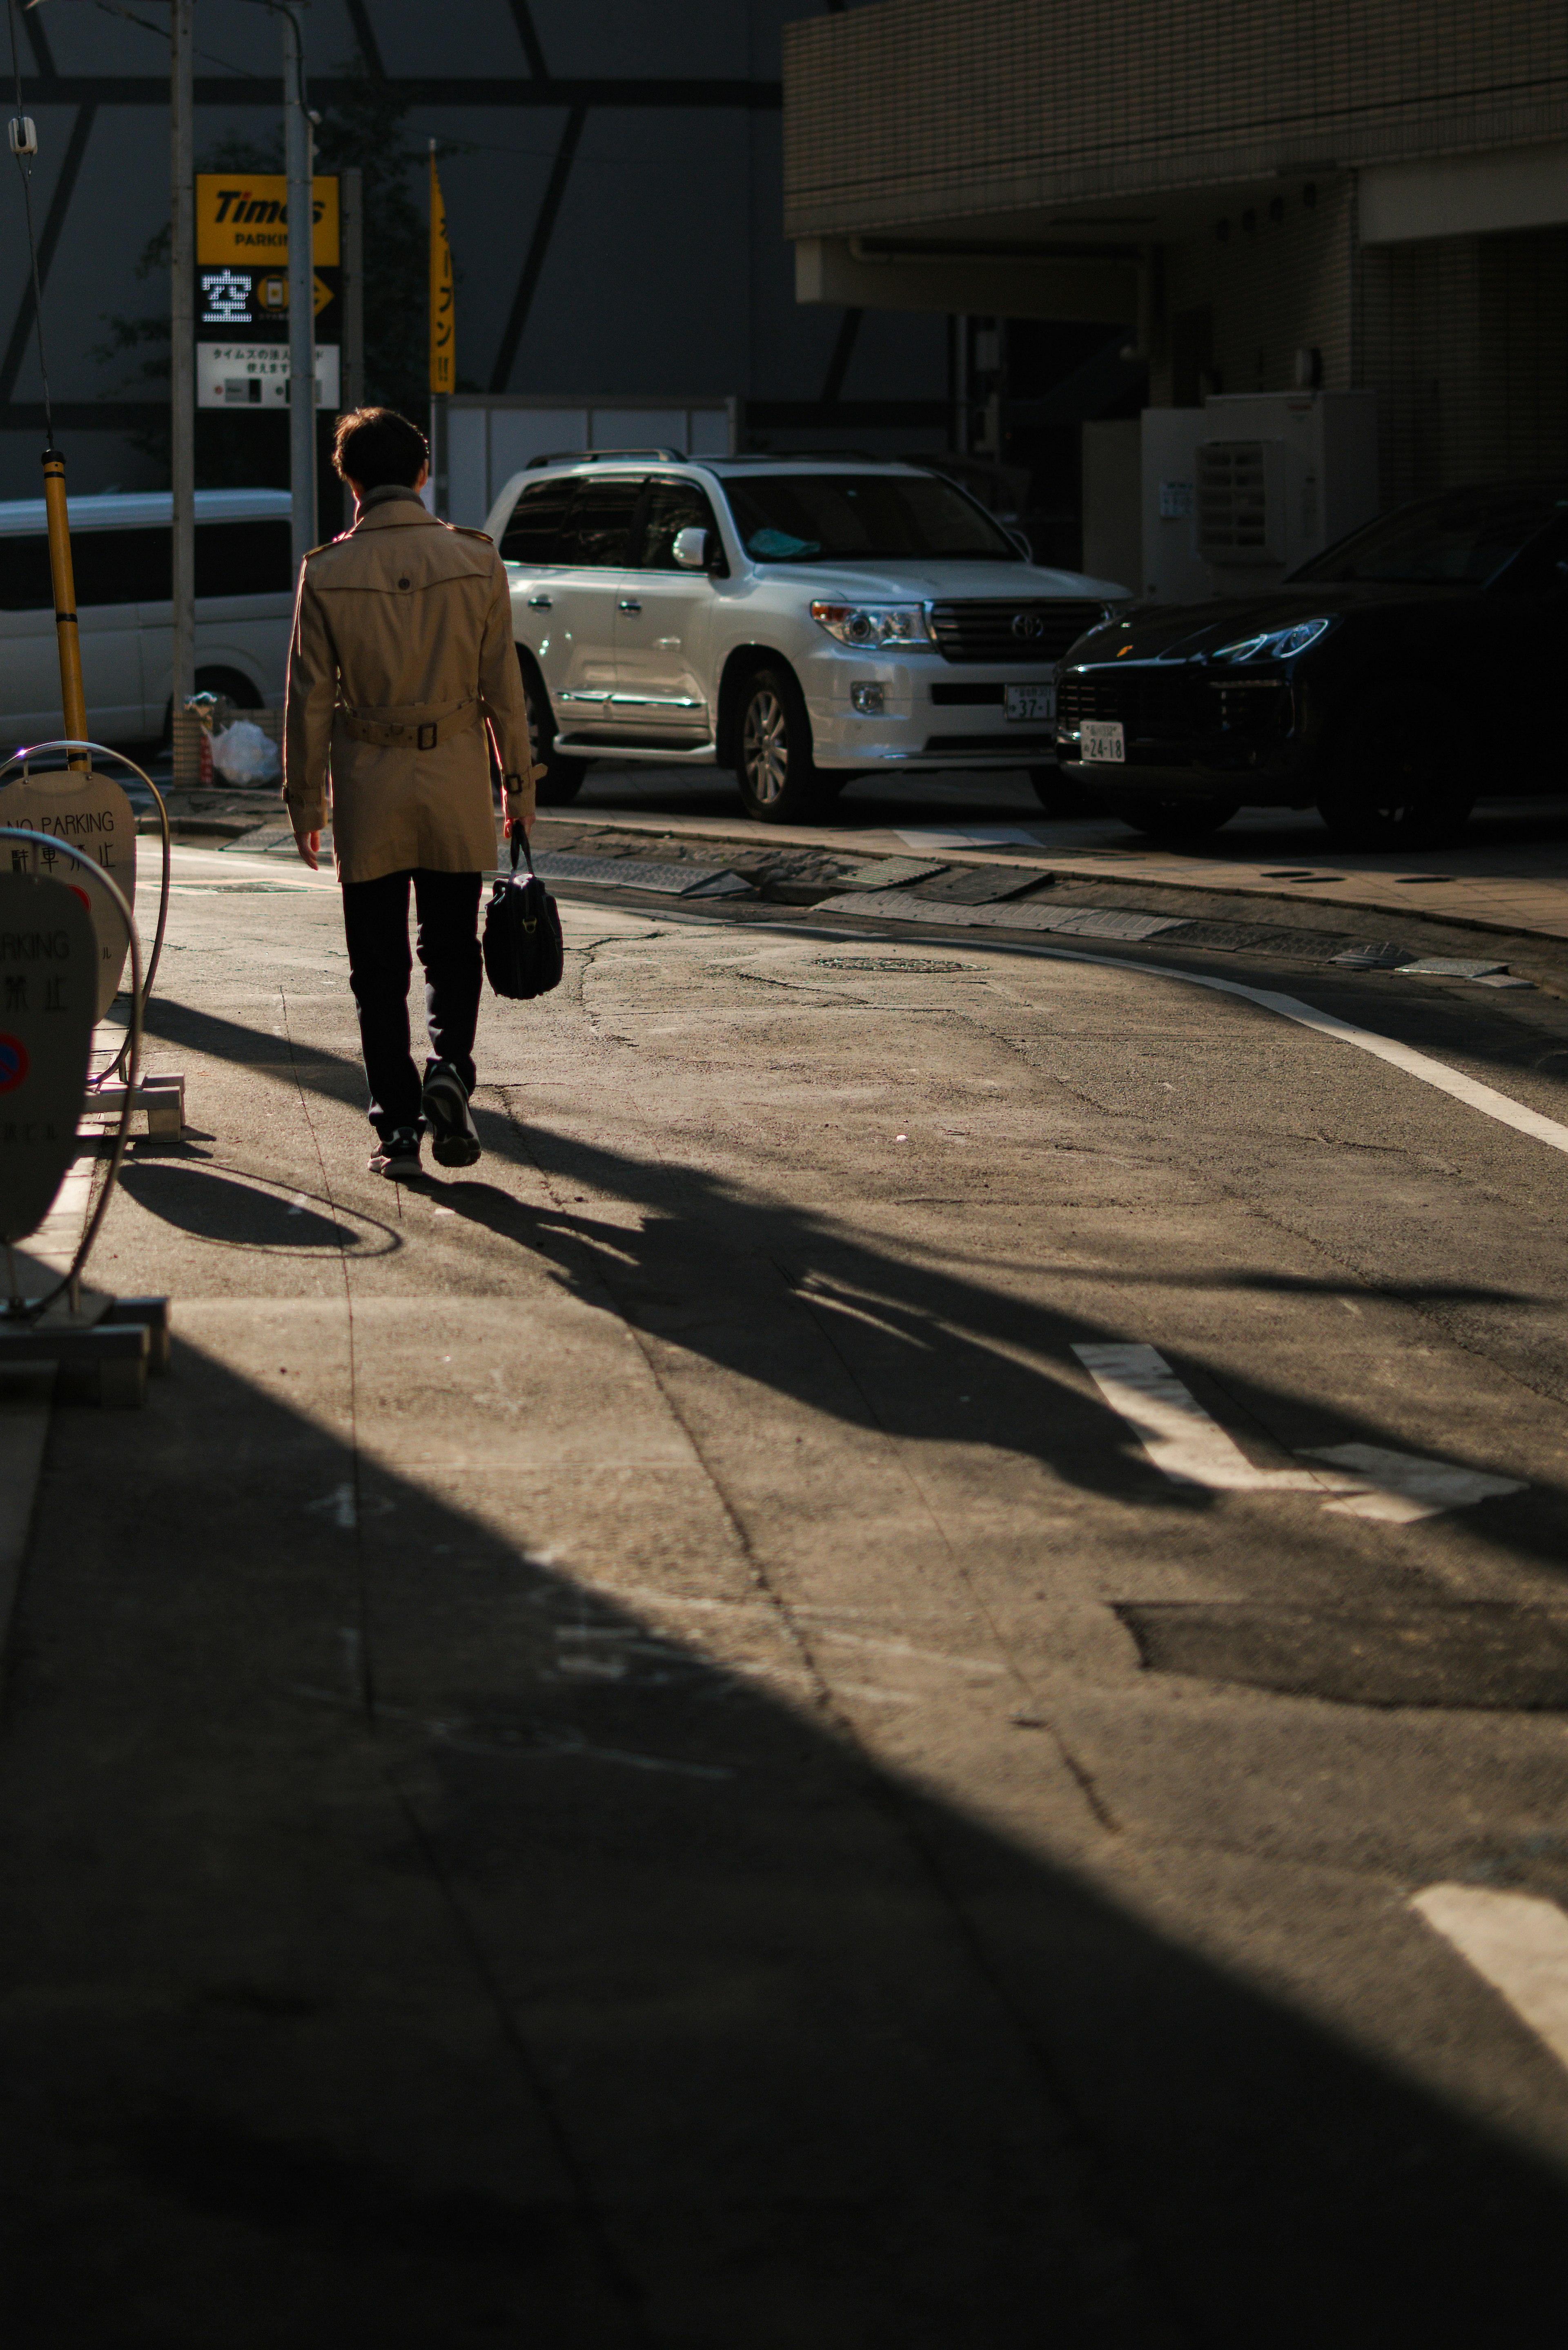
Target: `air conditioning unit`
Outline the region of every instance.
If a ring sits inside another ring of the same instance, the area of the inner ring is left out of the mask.
[[[1375,398],[1373,392],[1307,392],[1211,396],[1201,409],[1147,409],[1137,420],[1088,423],[1084,428],[1084,569],[1096,577],[1126,583],[1140,600],[1183,605],[1278,582],[1288,571],[1370,519],[1378,511]]]
[[[1272,583],[1373,517],[1377,509],[1376,395],[1369,391],[1216,395],[1204,403],[1204,432],[1196,448],[1195,552],[1210,571],[1215,594],[1242,593]]]

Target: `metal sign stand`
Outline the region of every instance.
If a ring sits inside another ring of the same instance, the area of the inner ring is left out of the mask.
[[[92,828],[109,848],[124,845],[121,871],[129,877],[129,896],[134,897],[136,829],[130,806],[119,784],[93,769],[92,754],[113,759],[137,775],[151,794],[160,814],[161,837],[161,896],[153,946],[136,1014],[143,1021],[157,973],[167,926],[171,883],[171,835],[166,806],[150,776],[125,754],[79,737],[49,742],[20,750],[0,766],[0,815],[16,808],[15,824],[46,842],[50,852],[67,846],[53,826],[69,820]],[[149,1134],[178,1137],[183,1128],[184,1081],[182,1074],[161,1075],[129,1089],[124,1078],[130,1036],[111,1062],[88,1078],[86,1108],[89,1114],[119,1109],[124,1102],[146,1114]],[[108,879],[101,859],[88,859],[91,879],[86,893],[100,941],[99,1014],[101,1019],[117,993],[127,950],[119,914],[99,889]],[[88,753],[87,765],[34,771],[38,758],[56,752],[78,758]]]
[[[105,1178],[68,1268],[52,1284],[24,1290],[36,1263],[19,1269],[15,1249],[44,1222],[78,1146],[77,1123],[85,1101],[101,949],[99,933],[78,886],[40,875],[35,868],[48,837],[20,828],[0,827],[0,839],[28,851],[32,869],[0,871],[0,1245],[5,1249],[8,1295],[0,1299],[0,1368],[53,1361],[66,1392],[108,1405],[137,1406],[145,1400],[147,1373],[169,1367],[168,1300],[150,1297],[119,1299],[83,1287],[82,1274],[119,1179],[136,1090],[145,997],[140,947],[130,906],[117,884],[85,852],[60,839],[49,843],[106,893],[124,922],[133,972],[125,1087]]]

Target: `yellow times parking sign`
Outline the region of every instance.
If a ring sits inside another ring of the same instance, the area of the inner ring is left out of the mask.
[[[242,264],[255,268],[286,265],[288,249],[287,184],[285,175],[234,172],[195,175],[195,234],[197,264]],[[337,269],[340,260],[338,185],[337,175],[322,175],[313,179],[313,260],[317,265]]]

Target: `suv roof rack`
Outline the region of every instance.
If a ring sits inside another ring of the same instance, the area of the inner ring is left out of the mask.
[[[728,456],[701,457],[691,461],[705,463],[808,463],[821,460],[896,464],[911,462],[901,452],[875,452],[857,448],[739,452]]]
[[[553,452],[537,455],[528,461],[526,471],[560,463],[580,463],[607,461],[641,460],[678,463],[688,462],[683,452],[666,446],[630,448],[579,450]]]

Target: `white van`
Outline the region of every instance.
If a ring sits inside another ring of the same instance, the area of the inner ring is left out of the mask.
[[[110,743],[147,743],[168,735],[171,693],[171,497],[167,492],[70,497],[68,504],[88,736]],[[293,598],[291,501],[286,490],[213,490],[195,493],[196,688],[224,693],[241,708],[277,707],[283,700]],[[59,679],[44,502],[40,500],[0,503],[0,757],[16,746],[59,736],[62,727]]]

